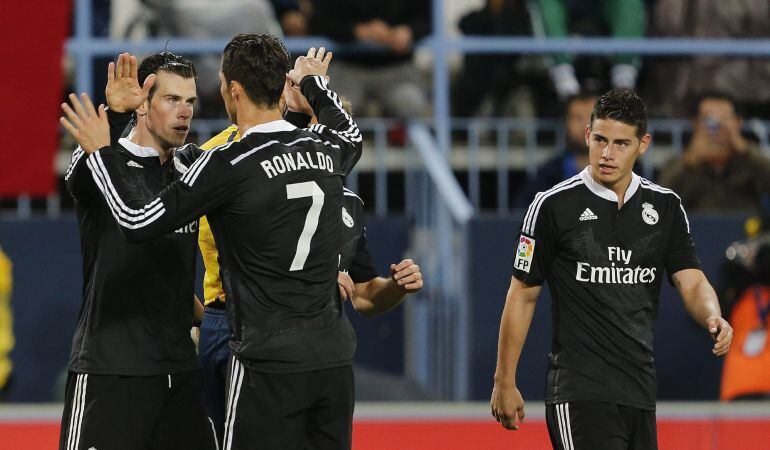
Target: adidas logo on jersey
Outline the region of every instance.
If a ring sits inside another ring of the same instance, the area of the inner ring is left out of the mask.
[[[130,160],[127,162],[127,166],[141,168],[143,168],[143,166],[136,162],[132,160]]]
[[[589,209],[591,208],[586,208],[580,216],[579,219],[581,221],[595,220],[599,218],[595,214]]]

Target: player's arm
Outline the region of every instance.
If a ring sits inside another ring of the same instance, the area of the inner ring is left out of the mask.
[[[671,275],[671,279],[682,297],[685,308],[690,316],[699,324],[707,329],[716,342],[712,351],[716,356],[722,356],[728,352],[733,335],[733,330],[727,321],[722,317],[717,295],[713,288],[702,271],[698,269],[683,269]]]
[[[665,269],[670,276],[672,282],[679,292],[689,315],[699,324],[708,330],[712,337],[716,342],[712,351],[716,356],[721,356],[727,353],[733,336],[733,330],[727,321],[722,317],[717,295],[701,269],[700,264],[695,252],[695,246],[692,238],[686,213],[678,197],[671,202],[672,227],[668,246],[665,257]]]
[[[390,311],[402,303],[407,295],[419,291],[423,286],[423,281],[419,266],[410,259],[405,259],[397,264],[390,265],[391,278],[376,277],[362,283],[356,283],[351,301],[357,312],[370,317],[381,315]]]
[[[538,194],[530,205],[522,223],[521,233],[516,243],[513,265],[513,276],[507,293],[500,324],[497,363],[491,400],[492,415],[505,429],[517,430],[525,415],[523,398],[516,384],[516,370],[526,336],[530,326],[541,287],[549,273],[559,239],[555,216],[551,209],[551,202]]]
[[[155,197],[149,200],[142,190],[132,189],[130,183],[132,175],[117,157],[115,150],[110,147],[104,147],[88,157],[88,164],[97,186],[106,200],[116,221],[128,242],[138,242],[155,238],[191,222],[226,201],[231,186],[239,181],[233,174],[229,162],[224,159],[219,151],[209,151],[196,161],[180,179],[170,184]]]
[[[497,362],[491,401],[492,416],[507,429],[517,430],[516,417],[522,424],[525,416],[523,398],[516,386],[516,370],[522,350],[533,316],[537,299],[541,290],[541,286],[529,286],[512,276],[510,286],[507,293],[501,320],[499,334]]]
[[[73,153],[70,164],[65,174],[65,186],[76,201],[85,202],[98,192],[86,163],[87,155],[93,151],[93,144],[86,151],[80,144]],[[116,145],[123,131],[129,125],[131,113],[119,113],[100,107],[100,111],[94,111],[95,116],[89,120],[104,120],[99,114],[106,115],[110,127],[109,138],[112,145]],[[62,108],[71,117],[77,116],[70,106],[65,103]],[[82,105],[74,94],[70,94],[69,98],[74,104]],[[62,124],[66,127],[72,125],[68,119],[62,118]],[[82,94],[84,100],[88,99],[87,94]]]
[[[334,149],[338,148],[342,155],[342,160],[341,174],[347,175],[360,158],[362,150],[362,136],[355,122],[344,108],[337,94],[329,89],[326,74],[332,53],[328,52],[322,47],[317,51],[312,47],[308,52],[307,56],[302,56],[298,58],[293,69],[289,72],[288,77],[290,81],[300,86],[301,93],[308,101],[319,123],[310,127],[309,130],[320,135],[332,144]]]

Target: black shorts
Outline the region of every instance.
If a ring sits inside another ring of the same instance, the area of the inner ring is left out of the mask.
[[[70,372],[67,381],[64,410],[62,419],[59,450],[72,450],[103,449],[108,450],[156,450],[178,449],[213,450],[217,448],[212,424],[205,414],[202,398],[202,378],[200,370],[178,374],[151,376],[126,376],[83,374]]]
[[[657,437],[655,412],[611,403],[588,401],[546,405],[546,420],[551,442],[554,450],[657,450]]]
[[[225,426],[225,435],[222,448],[229,450],[251,450],[258,444],[260,450],[346,450],[351,448],[354,395],[353,371],[351,365],[328,369],[296,373],[281,373],[277,374],[257,372],[245,368],[236,358],[232,358]]]

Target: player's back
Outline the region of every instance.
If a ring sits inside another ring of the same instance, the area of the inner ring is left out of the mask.
[[[231,182],[226,201],[207,214],[220,254],[220,272],[227,297],[228,314],[234,327],[233,350],[245,364],[267,372],[311,370],[350,363],[354,349],[353,332],[342,311],[336,285],[339,252],[342,244],[342,175],[347,172],[341,153],[319,135],[298,129],[283,120],[252,128],[239,142],[212,151],[213,157],[228,163],[237,182]]]

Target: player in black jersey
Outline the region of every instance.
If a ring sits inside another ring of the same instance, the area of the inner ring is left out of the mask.
[[[78,147],[65,177],[67,187],[74,198],[80,231],[83,260],[83,301],[72,345],[60,439],[60,450],[97,449],[163,449],[168,448],[215,449],[214,435],[203,408],[200,369],[190,335],[193,318],[197,231],[195,220],[141,244],[128,244],[112,217],[109,201],[102,197],[86,164],[87,154]],[[195,70],[191,63],[173,54],[164,52],[147,57],[139,67],[137,76],[143,80],[149,78],[147,99],[138,110],[136,123],[129,137],[117,140],[123,127],[114,127],[114,162],[131,171],[130,190],[149,194],[157,192],[181,176],[178,160],[183,154],[174,155],[174,148],[183,145],[192,117],[196,95]],[[118,60],[117,71],[137,71],[136,61],[123,54]],[[111,64],[107,92],[108,98],[116,93],[114,70]],[[90,110],[89,117],[105,117],[103,113]],[[83,112],[79,102],[72,103]]]
[[[352,375],[349,370],[353,354],[352,328],[342,313],[337,290],[337,268],[341,237],[342,180],[360,158],[362,138],[357,126],[341,106],[337,94],[330,90],[324,77],[331,55],[311,48],[306,57],[300,57],[288,76],[310,103],[320,123],[301,130],[283,120],[278,105],[289,65],[288,54],[281,42],[272,36],[238,35],[225,47],[220,75],[221,91],[231,121],[240,127],[241,140],[204,152],[182,177],[154,198],[128,189],[129,172],[115,160],[103,121],[85,121],[73,131],[84,149],[92,152],[87,163],[105,198],[110,199],[113,215],[130,242],[155,237],[205,214],[209,220],[218,249],[229,322],[233,330],[231,376],[223,448],[301,449],[306,447],[338,449],[351,447]]]
[[[363,201],[351,190],[344,188],[344,205],[342,211],[345,243],[340,254],[340,274],[338,280],[341,296],[349,299],[358,313],[370,317],[383,314],[398,306],[408,294],[416,292],[422,288],[423,281],[419,266],[410,259],[405,259],[398,263],[390,266],[391,278],[379,277],[374,269],[371,256],[368,249],[363,214]]]
[[[598,98],[585,134],[591,164],[581,173],[536,196],[525,215],[515,251],[513,274],[501,321],[497,365],[491,402],[493,416],[507,429],[517,429],[524,416],[524,402],[515,382],[515,371],[542,284],[547,280],[553,299],[553,338],[547,379],[546,420],[554,450],[649,450],[657,448],[655,409],[656,385],[652,343],[654,324],[664,269],[678,290],[691,317],[708,330],[716,342],[711,352],[720,357],[728,351],[733,334],[730,325],[722,318],[715,292],[700,269],[685,212],[677,194],[632,173],[635,160],[647,150],[651,137],[646,131],[647,118],[643,102],[632,91],[612,90]]]

